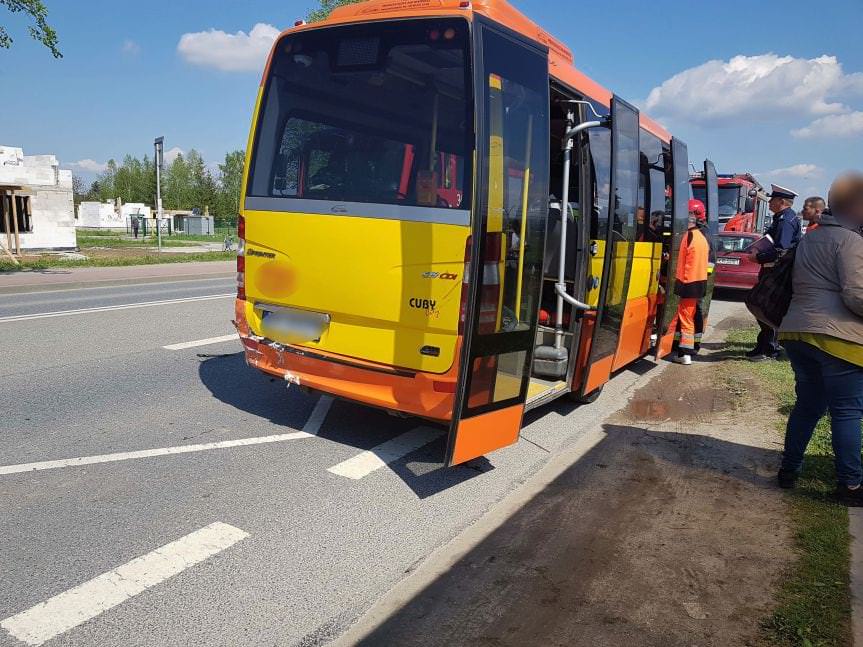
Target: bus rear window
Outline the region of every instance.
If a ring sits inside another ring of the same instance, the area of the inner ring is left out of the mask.
[[[469,210],[473,143],[473,125],[467,25],[463,20],[436,20],[405,23],[385,23],[314,30],[285,37],[276,48],[258,122],[247,193],[249,197],[314,200],[460,209]]]

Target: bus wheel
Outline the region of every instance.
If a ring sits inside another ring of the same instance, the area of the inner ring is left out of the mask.
[[[573,391],[570,395],[571,402],[572,401],[579,404],[587,404],[595,402],[601,394],[604,386],[601,386],[590,393],[583,395]]]

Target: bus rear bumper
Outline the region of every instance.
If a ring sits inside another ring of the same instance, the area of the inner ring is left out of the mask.
[[[329,355],[294,346],[288,346],[254,335],[239,317],[235,322],[244,350],[246,362],[249,366],[293,384],[375,407],[443,422],[451,420],[457,376],[455,369],[443,375],[404,370],[389,366],[360,363],[350,358]]]

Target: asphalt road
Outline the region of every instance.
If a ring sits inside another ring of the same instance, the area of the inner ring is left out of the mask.
[[[657,369],[645,361],[615,377],[595,404],[579,407],[559,402],[532,414],[518,444],[462,468],[438,469],[443,453],[443,431],[353,404],[305,394],[247,368],[232,333],[232,278],[6,295],[0,299],[0,535],[0,645],[319,645],[330,641],[434,550],[449,541],[559,452],[624,404],[629,391]],[[395,457],[401,444],[416,448],[385,465],[362,452],[385,443]],[[220,338],[224,340],[173,350],[165,346]],[[716,303],[718,317],[729,304]]]

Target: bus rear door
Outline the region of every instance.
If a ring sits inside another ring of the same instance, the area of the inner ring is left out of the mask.
[[[536,333],[542,275],[542,262],[548,213],[549,111],[548,52],[479,20],[475,33],[476,49],[483,59],[476,64],[477,128],[477,192],[465,282],[465,313],[458,380],[446,456],[447,466],[462,463],[518,441],[525,405]]]
[[[658,338],[656,346],[656,358],[658,359],[670,353],[673,344],[675,331],[670,326],[676,315],[679,299],[674,293],[674,286],[678,256],[682,239],[688,228],[688,202],[690,198],[690,179],[688,165],[688,152],[686,144],[677,138],[672,138],[672,185],[671,189],[672,215],[668,237],[670,242],[664,245],[664,253],[668,254],[665,276],[665,298],[658,312]]]

